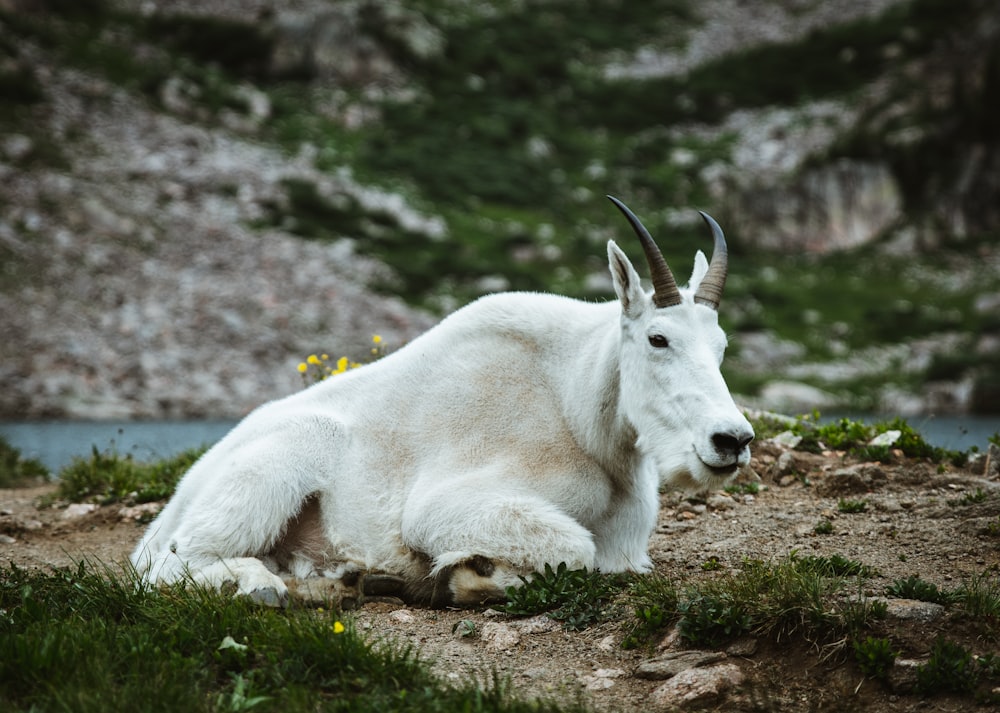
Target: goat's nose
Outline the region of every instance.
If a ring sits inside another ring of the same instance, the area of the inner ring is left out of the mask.
[[[754,439],[754,435],[752,431],[739,430],[734,432],[718,432],[712,435],[712,443],[718,453],[725,455],[731,455],[735,456],[739,455],[748,444]]]

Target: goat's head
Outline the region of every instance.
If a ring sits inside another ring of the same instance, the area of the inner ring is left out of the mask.
[[[679,288],[663,257],[644,226],[623,203],[609,196],[629,221],[642,244],[649,265],[654,289],[651,294],[642,289],[635,267],[612,240],[608,245],[609,262],[616,293],[622,305],[620,367],[621,407],[638,434],[638,448],[653,460],[662,482],[697,488],[720,487],[750,460],[749,444],[755,435],[750,424],[735,405],[719,369],[727,341],[718,323],[718,307],[727,274],[727,249],[722,230],[708,214],[700,213],[712,232],[714,243],[711,264],[699,250],[688,288]]]

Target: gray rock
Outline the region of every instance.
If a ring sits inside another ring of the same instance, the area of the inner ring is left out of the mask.
[[[887,604],[887,617],[902,620],[929,622],[935,621],[943,616],[946,608],[940,604],[915,600],[887,598],[875,598]]]
[[[650,680],[662,680],[671,678],[686,670],[715,663],[726,658],[726,654],[721,652],[695,651],[670,652],[640,663],[637,667],[634,675],[638,678]]]
[[[698,706],[718,701],[728,691],[742,684],[745,677],[739,666],[732,663],[722,663],[704,668],[692,668],[682,671],[660,686],[650,695],[649,702],[655,707],[685,707]]]

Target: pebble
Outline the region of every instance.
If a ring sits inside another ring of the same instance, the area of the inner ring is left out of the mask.
[[[591,674],[587,675],[583,675],[579,678],[586,690],[593,691],[605,690],[612,687],[615,683],[614,679],[618,678],[625,675],[624,671],[620,669],[609,669],[601,668],[596,670]]]
[[[487,648],[495,650],[504,651],[512,649],[520,643],[521,636],[519,632],[508,624],[499,622],[486,622],[483,625],[480,637]]]
[[[416,618],[410,610],[402,609],[391,611],[387,616],[390,620],[399,624],[410,624],[416,621]]]
[[[97,510],[99,506],[92,503],[73,503],[66,507],[61,516],[63,520],[79,519]]]

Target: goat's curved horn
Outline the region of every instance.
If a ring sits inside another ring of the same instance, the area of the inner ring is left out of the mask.
[[[673,306],[681,303],[681,297],[675,280],[662,254],[647,230],[627,206],[615,197],[607,196],[626,217],[639,239],[643,248],[650,271],[654,292],[652,299],[655,306],[659,308]]]
[[[695,302],[708,306],[715,310],[718,309],[728,270],[728,253],[727,246],[722,229],[714,219],[703,211],[698,211],[710,229],[714,243],[712,256],[709,268],[696,291],[694,298]]]

